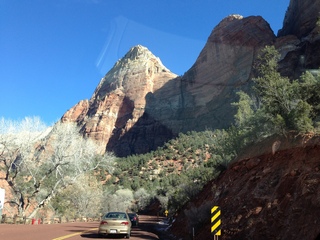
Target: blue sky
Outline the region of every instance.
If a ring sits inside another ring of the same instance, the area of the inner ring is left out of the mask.
[[[140,44],[145,46],[162,61],[164,65],[176,74],[181,75],[189,69],[195,61],[214,27],[225,17],[231,14],[239,14],[244,16],[259,15],[268,21],[275,34],[281,28],[286,10],[289,4],[289,0],[136,0],[0,0],[0,118],[19,120],[27,116],[39,116],[46,124],[51,125],[62,117],[64,113],[82,99],[89,99],[93,93],[100,80],[112,67],[117,60],[124,56],[131,47]]]

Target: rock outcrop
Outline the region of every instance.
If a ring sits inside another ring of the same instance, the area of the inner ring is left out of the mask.
[[[278,33],[279,37],[290,35],[294,35],[298,37],[298,38],[302,38],[306,36],[315,28],[316,24],[319,19],[320,15],[320,6],[319,1],[311,0],[291,0],[284,19],[283,23],[283,27]]]
[[[138,153],[150,151],[153,147],[152,137],[159,136],[155,141],[159,141],[158,146],[163,144],[164,140],[159,140],[163,134],[163,139],[168,139],[172,137],[171,131],[160,131],[166,129],[157,124],[149,128],[147,125],[141,132],[134,132],[129,139],[124,137],[141,118],[142,120],[145,113],[146,95],[156,91],[162,87],[165,83],[178,76],[169,71],[161,62],[160,59],[155,56],[145,47],[139,45],[132,48],[123,58],[119,60],[109,72],[101,80],[90,100],[81,101],[63,115],[62,122],[75,121],[81,126],[83,134],[98,141],[102,147],[111,151],[115,151],[119,156],[125,156],[132,153]],[[118,147],[118,149],[113,148]]]
[[[320,27],[319,23],[320,11],[320,2],[312,0],[291,0],[284,19],[283,28],[279,30],[277,39],[275,45],[281,54],[282,56],[280,64],[280,71],[285,75],[293,79],[299,77],[301,73],[307,70],[315,70],[319,68],[320,64],[320,58],[318,57],[320,53]]]
[[[233,122],[235,110],[230,104],[237,101],[236,92],[242,89],[247,89],[250,84],[250,78],[252,75],[253,64],[260,49],[266,45],[274,43],[275,36],[269,25],[262,17],[256,16],[247,17],[245,18],[239,15],[231,15],[222,20],[213,30],[208,39],[206,44],[197,59],[194,65],[182,76],[167,84],[152,95],[148,96],[149,100],[147,107],[149,114],[158,119],[176,133],[194,130],[199,131],[207,128],[212,129],[228,127]]]
[[[259,16],[245,17],[235,15],[229,16],[220,22],[211,33],[205,46],[193,66],[181,77],[176,76],[163,66],[159,60],[143,47],[139,46],[132,48],[126,56],[118,62],[102,80],[89,101],[82,101],[64,115],[61,121],[77,121],[82,127],[83,133],[104,144],[107,150],[111,150],[120,156],[150,151],[178,133],[193,130],[203,130],[207,128],[224,128],[231,124],[235,112],[230,103],[237,100],[235,93],[239,90],[248,90],[253,72],[253,64],[261,48],[269,44],[274,44],[281,54],[280,73],[294,79],[306,70],[318,71],[320,64],[320,28],[317,24],[320,8],[320,1],[308,0],[291,0],[284,22],[284,26],[276,37],[265,20]],[[201,214],[210,218],[210,209],[214,204],[222,208],[222,239],[320,239],[319,221],[320,209],[320,165],[319,161],[320,143],[319,137],[304,137],[296,136],[292,138],[279,137],[267,139],[263,142],[249,148],[240,156],[216,179],[208,183],[198,196],[182,208],[171,228],[171,232],[181,239],[191,239],[192,229],[196,230],[194,239],[212,239],[210,232],[210,221],[199,222],[188,219],[186,215],[197,213],[197,218]]]

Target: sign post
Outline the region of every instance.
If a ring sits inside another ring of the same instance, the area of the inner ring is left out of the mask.
[[[0,188],[0,224],[2,221],[2,210],[4,205],[5,193],[5,189]]]
[[[218,240],[218,236],[222,235],[221,234],[221,212],[219,207],[217,206],[215,206],[211,208],[211,233],[214,234],[214,239],[216,240],[216,239]]]

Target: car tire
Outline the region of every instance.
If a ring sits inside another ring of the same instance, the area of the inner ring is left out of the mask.
[[[127,237],[125,238],[130,239],[130,233],[125,236]]]

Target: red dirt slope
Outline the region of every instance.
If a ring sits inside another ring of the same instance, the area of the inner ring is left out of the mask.
[[[239,160],[231,164],[228,169],[215,180],[207,184],[197,198],[192,202],[188,203],[184,210],[182,210],[171,228],[171,232],[183,239],[192,239],[190,231],[193,227],[189,224],[191,220],[186,218],[185,212],[192,208],[199,208],[207,204],[209,206],[217,205],[221,207],[222,219],[222,236],[218,239],[300,239],[309,240],[320,239],[320,138],[315,136],[307,137],[298,136],[287,138],[272,138],[256,146],[251,146]],[[195,226],[195,239],[201,240],[206,239],[214,239],[210,232],[211,225],[209,212],[209,218],[201,224]],[[272,147],[276,141],[280,141],[278,150],[272,153]]]

